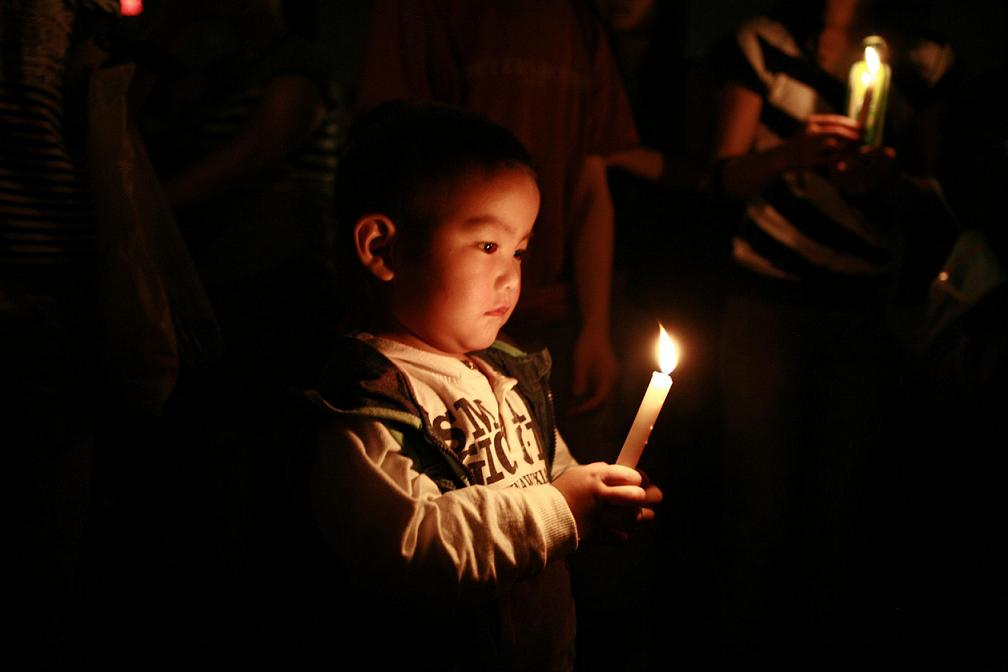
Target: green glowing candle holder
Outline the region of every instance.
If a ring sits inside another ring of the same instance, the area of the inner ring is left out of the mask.
[[[891,77],[891,69],[887,62],[888,56],[888,46],[881,36],[869,36],[863,42],[865,58],[853,64],[849,74],[846,114],[861,124],[864,130],[863,143],[870,146],[880,146],[882,142],[886,109]]]

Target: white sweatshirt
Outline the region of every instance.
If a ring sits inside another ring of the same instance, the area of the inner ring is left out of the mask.
[[[475,369],[456,359],[427,352],[378,337],[361,336],[403,370],[432,425],[473,472],[481,474],[485,483],[441,494],[435,482],[419,472],[384,423],[362,418],[333,419],[319,431],[320,455],[312,476],[313,506],[324,537],[360,578],[389,593],[465,606],[484,606],[499,610],[499,632],[493,635],[515,668],[565,669],[573,664],[574,612],[565,558],[577,548],[576,524],[564,497],[548,482],[576,463],[558,435],[553,467],[549,470],[529,421],[529,412],[515,388],[516,382],[477,359]]]

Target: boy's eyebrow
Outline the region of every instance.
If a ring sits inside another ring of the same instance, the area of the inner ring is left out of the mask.
[[[515,227],[493,215],[483,215],[469,218],[464,221],[465,226],[474,228],[483,225],[493,225],[504,229],[509,233],[513,234],[516,233]],[[526,236],[527,238],[532,236],[531,228]]]

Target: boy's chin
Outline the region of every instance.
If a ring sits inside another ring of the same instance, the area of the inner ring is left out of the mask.
[[[497,340],[497,333],[495,332],[493,337],[473,341],[470,345],[468,352],[474,352],[487,349]]]
[[[473,352],[489,348],[499,337],[499,329],[495,329],[471,340],[467,345],[469,345],[468,352]]]

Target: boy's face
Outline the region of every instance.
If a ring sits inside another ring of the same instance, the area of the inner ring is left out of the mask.
[[[396,244],[409,246],[396,252],[398,263],[388,289],[389,306],[397,322],[396,332],[387,335],[420,348],[444,354],[459,355],[489,347],[513,311],[519,296],[521,280],[521,258],[525,253],[539,206],[539,191],[532,177],[521,168],[505,168],[490,172],[480,172],[462,178],[451,185],[448,193],[436,201],[437,220],[425,241],[411,246],[401,236]]]

